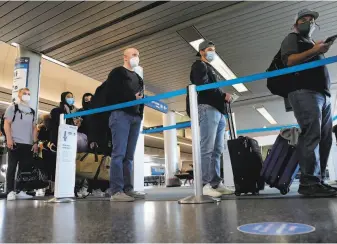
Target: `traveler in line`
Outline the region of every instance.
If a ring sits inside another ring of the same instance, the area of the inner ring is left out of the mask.
[[[111,201],[133,201],[137,198],[144,198],[144,194],[133,191],[132,178],[132,170],[135,150],[140,130],[141,122],[143,117],[144,105],[138,105],[132,107],[116,110],[111,112],[109,120],[109,126],[111,130],[112,138],[112,148],[110,172],[110,181]],[[124,65],[116,68],[111,71],[106,82],[106,91],[108,91],[107,101],[107,105],[111,105],[140,99],[144,97],[144,86],[142,78],[133,70],[139,65],[139,51],[134,48],[129,48],[124,51]]]
[[[212,89],[210,90],[198,92],[198,106],[201,142],[202,177],[204,187],[203,190],[203,194],[215,197],[219,197],[224,194],[233,194],[233,191],[225,187],[220,176],[220,164],[221,156],[224,150],[225,140],[225,129],[226,125],[225,114],[227,113],[225,104],[231,101],[231,95],[227,93],[223,93],[220,89]],[[210,62],[214,60],[216,54],[214,42],[204,41],[199,46],[197,55],[201,59],[194,62],[191,68],[190,79],[193,84],[198,85],[202,85],[216,82],[221,79],[213,67]]]
[[[21,88],[18,93],[19,102],[8,107],[5,113],[4,129],[6,136],[8,150],[8,166],[6,175],[7,193],[8,191],[7,200],[26,199],[32,197],[23,192],[16,194],[15,184],[16,178],[15,180],[16,169],[19,162],[19,171],[31,165],[33,158],[33,154],[38,152],[37,130],[35,118],[35,111],[29,106],[30,96],[30,90],[27,88]]]
[[[315,68],[301,71],[292,76],[293,80],[288,97],[298,123],[301,129],[301,133],[299,137],[297,149],[300,154],[300,165],[301,173],[300,184],[298,192],[303,195],[317,197],[325,197],[337,195],[337,190],[324,183],[326,168],[332,142],[332,129],[330,81],[329,74],[326,66],[322,66]],[[319,16],[319,13],[307,9],[303,9],[296,15],[294,27],[294,32],[289,34],[282,43],[281,48],[281,56],[282,60],[286,66],[292,66],[317,60],[324,59],[324,55],[329,49],[332,43],[325,43],[322,41],[313,42],[312,35],[316,27],[316,21]]]
[[[68,92],[63,92],[61,95],[61,101],[59,105],[59,107],[55,108],[50,112],[51,118],[50,124],[51,136],[51,142],[49,146],[51,149],[56,150],[56,148],[58,137],[58,130],[60,122],[60,115],[63,114],[68,114],[72,113],[77,112],[78,109],[74,106],[75,100],[73,95],[71,92],[67,91]],[[83,119],[79,118],[71,118],[66,120],[66,123],[72,125],[80,126],[81,120]]]
[[[93,94],[89,93],[85,93],[82,98],[82,108],[77,111],[85,111],[90,109],[91,100],[93,96]],[[86,135],[88,135],[89,126],[88,123],[88,116],[83,116],[82,119],[81,125],[78,130],[78,132],[82,133]]]

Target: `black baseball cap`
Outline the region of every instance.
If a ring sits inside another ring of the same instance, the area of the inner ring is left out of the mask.
[[[209,47],[213,47],[216,45],[211,41],[205,40],[199,44],[198,53],[195,55],[199,57],[201,56],[200,53],[201,50],[204,50]]]

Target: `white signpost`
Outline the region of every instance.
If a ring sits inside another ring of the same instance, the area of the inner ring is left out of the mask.
[[[75,126],[64,124],[64,120],[60,118],[60,123],[58,135],[57,156],[56,170],[55,181],[55,186],[54,199],[51,199],[50,202],[68,202],[73,201],[74,193],[75,182],[76,166],[77,138],[77,127]],[[60,116],[63,118],[63,115]]]

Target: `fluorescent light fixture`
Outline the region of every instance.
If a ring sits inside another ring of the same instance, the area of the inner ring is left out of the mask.
[[[145,137],[156,139],[164,141],[163,140],[165,139],[160,137],[147,134],[145,134]],[[181,142],[178,141],[177,143],[182,145],[191,146],[192,146],[192,144]]]
[[[273,125],[277,124],[277,122],[275,120],[270,114],[264,107],[259,107],[261,108],[256,108],[256,109],[269,123]]]
[[[68,65],[61,62],[52,58],[42,54],[42,58],[43,58],[49,61],[64,67],[68,68],[69,66]]]
[[[183,117],[187,116],[179,112],[175,111],[174,110],[175,113]]]
[[[49,61],[64,67],[68,68],[69,66],[66,64],[54,59],[43,54],[42,53],[42,58],[43,58]],[[11,46],[18,47],[19,45],[19,44],[14,42],[10,44],[13,45]]]
[[[224,79],[229,80],[238,78],[236,76],[231,70],[220,57],[216,54],[214,59],[211,63],[211,64]],[[232,86],[236,90],[241,93],[243,92],[247,92],[248,90],[244,84],[240,83]],[[203,38],[196,40],[189,43],[198,53],[199,44],[203,42],[205,40]]]

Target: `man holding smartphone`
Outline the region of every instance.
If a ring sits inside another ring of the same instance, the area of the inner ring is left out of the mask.
[[[16,200],[17,198],[22,199],[30,198],[32,197],[23,192],[17,193],[15,190],[15,175],[17,166],[19,162],[19,170],[30,164],[33,159],[33,152],[38,153],[37,127],[35,121],[35,111],[29,106],[30,96],[30,90],[27,88],[23,88],[18,91],[19,104],[10,105],[6,110],[4,118],[5,118],[4,127],[7,142],[7,146],[9,150],[8,155],[8,165],[6,175],[6,182],[8,195],[7,196],[8,201]]]
[[[337,195],[337,191],[330,186],[324,183],[326,168],[332,142],[332,124],[330,95],[330,80],[328,71],[326,66],[316,67],[295,73],[292,77],[292,85],[289,89],[288,99],[294,111],[294,114],[301,129],[297,147],[300,157],[300,167],[301,171],[300,186],[298,192],[302,195],[316,197],[327,197]],[[312,11],[307,9],[303,9],[296,15],[294,27],[294,31],[287,36],[282,43],[281,48],[281,57],[284,64],[288,67],[312,61],[324,59],[324,55],[329,49],[332,43],[326,43],[322,41],[313,42],[312,35],[316,26],[316,21],[319,16],[318,12]]]
[[[134,201],[137,198],[144,198],[144,195],[133,190],[132,179],[132,172],[134,155],[138,138],[140,131],[141,122],[143,117],[144,104],[112,111],[109,120],[109,126],[111,130],[112,138],[112,150],[110,170],[110,181],[111,201],[126,202]],[[111,71],[106,82],[106,89],[109,94],[107,97],[107,105],[110,105],[142,99],[144,96],[144,88],[143,79],[134,71],[139,65],[139,51],[134,48],[129,48],[124,51],[124,65],[116,68]]]

